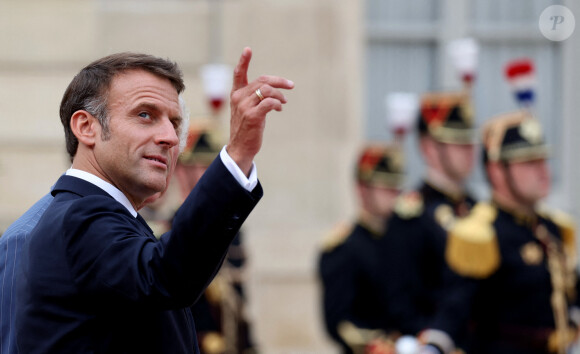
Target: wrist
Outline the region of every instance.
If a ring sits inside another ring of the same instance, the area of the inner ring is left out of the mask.
[[[249,177],[253,164],[253,156],[248,158],[246,154],[239,153],[236,149],[230,148],[230,146],[226,144],[226,151],[231,158],[245,175],[247,177]]]

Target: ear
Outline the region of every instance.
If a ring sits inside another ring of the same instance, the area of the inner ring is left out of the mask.
[[[80,110],[73,113],[70,123],[71,130],[80,143],[87,146],[94,146],[96,139],[100,136],[101,128],[100,124],[96,118],[86,111]]]

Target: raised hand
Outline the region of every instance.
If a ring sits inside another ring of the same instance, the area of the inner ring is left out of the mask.
[[[282,105],[288,101],[279,89],[291,89],[295,86],[293,82],[281,77],[264,75],[253,81],[248,83],[247,73],[252,54],[251,48],[245,47],[234,71],[233,84],[230,99],[231,110],[230,137],[227,148],[228,153],[246,175],[249,175],[254,158],[261,148],[267,113],[273,110],[282,111]]]

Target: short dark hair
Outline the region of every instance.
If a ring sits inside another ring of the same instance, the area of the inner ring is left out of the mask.
[[[175,62],[145,54],[126,52],[106,56],[91,63],[82,69],[73,79],[67,88],[63,96],[60,107],[60,118],[64,128],[67,152],[72,160],[78,150],[78,141],[70,127],[70,121],[73,114],[79,110],[84,110],[97,118],[103,129],[103,138],[107,138],[109,133],[108,126],[109,121],[107,103],[108,94],[111,82],[116,75],[129,70],[144,70],[160,77],[168,79],[179,94],[185,89],[181,70]]]

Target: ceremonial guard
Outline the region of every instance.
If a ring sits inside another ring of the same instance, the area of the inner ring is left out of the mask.
[[[446,295],[442,289],[442,275],[445,268],[444,253],[447,233],[446,229],[451,225],[455,219],[466,215],[475,203],[474,199],[466,189],[465,184],[474,164],[475,133],[473,111],[470,98],[470,88],[473,81],[475,70],[472,65],[470,70],[463,73],[464,89],[458,92],[437,92],[424,94],[421,99],[417,123],[421,155],[426,165],[425,178],[417,190],[403,194],[397,201],[395,209],[380,245],[382,254],[381,261],[382,289],[392,326],[407,335],[415,335],[427,327],[436,312],[440,299]],[[474,56],[476,45],[470,39],[462,44],[472,49],[469,54]]]
[[[385,330],[382,303],[378,288],[379,256],[377,245],[387,226],[386,221],[391,212],[403,182],[403,157],[399,147],[395,145],[372,144],[365,147],[360,155],[356,168],[356,189],[359,200],[360,210],[357,221],[352,225],[344,225],[337,228],[325,241],[319,261],[319,273],[322,285],[323,316],[328,333],[341,347],[343,353],[390,353],[395,349],[393,340]]]
[[[445,256],[451,272],[446,280],[447,296],[431,329],[422,333],[421,339],[440,352],[447,353],[453,349],[453,340],[467,343],[467,353],[519,354],[566,353],[570,345],[577,337],[577,316],[571,315],[576,312],[577,270],[575,228],[571,218],[560,212],[542,210],[537,203],[549,193],[551,181],[547,161],[548,149],[544,141],[541,127],[530,109],[533,93],[520,91],[517,95],[522,99],[522,110],[501,115],[489,121],[483,128],[483,161],[492,192],[490,201],[478,203],[466,218],[458,221],[450,228]],[[520,62],[510,66],[509,73],[529,71],[530,64]],[[469,329],[467,338],[461,330],[465,328]]]

